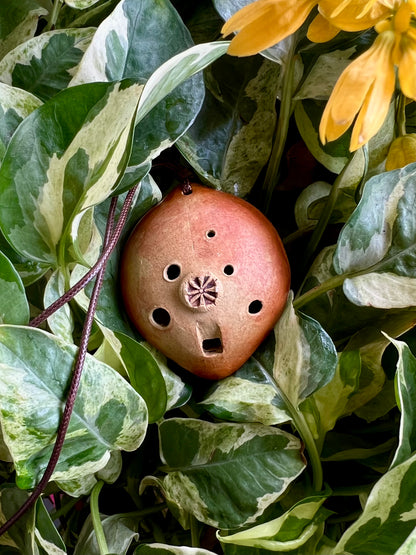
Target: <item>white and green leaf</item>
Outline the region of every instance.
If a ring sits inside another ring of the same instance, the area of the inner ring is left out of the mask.
[[[18,46],[6,55],[0,62],[0,81],[7,84],[27,91],[44,101],[48,99],[67,86],[95,32],[95,28],[83,28],[81,29],[62,29],[46,32],[29,40]]]
[[[167,499],[181,510],[191,514],[200,521],[216,527],[227,529],[234,528],[252,523],[273,503],[279,498],[289,485],[305,469],[299,440],[280,429],[259,424],[211,423],[194,419],[173,418],[162,422],[159,428],[161,456],[166,465],[167,476],[163,479],[162,488]],[[216,488],[210,487],[215,482]]]
[[[36,97],[31,94],[20,89],[0,82],[0,162],[3,158],[7,147],[13,134],[21,122],[32,112],[43,103]]]
[[[70,235],[73,241],[85,210],[105,200],[115,189],[128,161],[134,119],[141,86],[124,82],[115,84],[97,83],[79,86],[64,90],[25,119],[14,134],[0,169],[0,226],[5,237],[21,255],[32,260],[55,266],[62,264],[65,253],[63,246]]]
[[[290,552],[299,549],[317,532],[319,525],[332,513],[322,506],[329,494],[328,490],[316,495],[304,498],[279,517],[275,519],[233,534],[227,535],[217,532],[217,536],[222,544],[231,544],[263,549],[272,552]]]
[[[404,168],[375,176],[366,183],[361,201],[341,232],[334,257],[334,268],[338,274],[346,274],[348,279],[344,282],[344,292],[351,301],[361,305],[382,308],[401,308],[415,305],[415,286],[416,234],[416,222],[415,202],[416,188],[414,182],[416,171],[416,164],[410,164]]]
[[[361,516],[355,521],[351,525],[343,535],[332,552],[335,555],[353,554],[358,555],[390,555],[398,550],[413,531],[416,525],[416,513],[414,495],[416,484],[416,457],[414,453],[410,458],[390,470],[380,478],[373,488],[368,498]]]
[[[37,27],[39,18],[49,12],[42,7],[34,0],[19,0],[19,3],[14,0],[3,0],[0,4],[0,59],[12,49],[31,38],[35,34]]]
[[[56,311],[47,319],[50,330],[57,336],[69,343],[73,343],[74,318],[68,303],[65,303],[61,308]],[[65,293],[65,276],[62,271],[59,269],[52,273],[45,287],[44,294],[44,308],[48,307]]]
[[[206,85],[207,89],[204,104],[194,123],[178,142],[179,149],[198,174],[216,188],[244,197],[249,193],[270,155],[276,118],[275,106],[279,81],[280,67],[272,62],[259,58],[240,59],[225,57],[209,69]]]
[[[136,555],[215,555],[215,553],[202,548],[198,548],[183,546],[176,546],[158,543],[157,543],[139,545],[136,549],[134,553]]]
[[[195,118],[200,108],[204,95],[204,88],[202,76],[196,75],[207,63],[203,64],[195,70],[192,66],[196,56],[187,55],[185,63],[176,57],[191,47],[193,42],[189,32],[175,9],[169,1],[165,0],[156,3],[151,0],[121,0],[113,11],[100,25],[71,83],[76,84],[94,81],[111,81],[129,78],[141,83],[150,81],[143,101],[149,96],[147,107],[138,115],[136,123],[151,111],[136,129],[130,166],[138,166],[154,158],[164,149],[172,145],[186,130]],[[168,64],[168,71],[157,71],[164,63]],[[171,77],[177,65],[176,79]],[[159,91],[155,99],[155,90]],[[164,40],[160,41],[162,35]]]
[[[29,306],[24,286],[18,273],[8,258],[0,251],[0,324],[17,324],[23,325],[28,323],[29,319]]]
[[[104,337],[104,341],[95,354],[95,358],[111,366],[121,374],[127,376],[133,388],[139,393],[146,403],[148,411],[149,423],[155,422],[163,416],[167,408],[167,390],[164,377],[157,361],[145,346],[127,335],[120,332],[113,332],[101,326]]]
[[[17,474],[17,485],[23,489],[32,488],[39,480],[50,458],[77,350],[75,346],[39,329],[2,325],[0,329],[0,353],[1,367],[0,390],[0,418],[5,442],[12,456]],[[147,409],[143,400],[121,376],[111,368],[87,354],[80,386],[62,453],[52,478],[57,481],[78,480],[105,467],[113,450],[136,450],[141,443],[147,430]]]
[[[410,350],[407,344],[402,341],[390,339],[397,350],[399,355],[396,373],[396,389],[397,405],[401,412],[399,436],[399,442],[390,468],[392,468],[406,461],[416,450],[416,442],[415,411],[414,398],[416,387],[416,359]]]
[[[100,515],[102,527],[109,551],[107,552],[119,555],[125,555],[133,541],[136,541],[140,538],[137,532],[138,524],[137,519],[131,517],[127,515],[114,515],[108,516]],[[74,551],[74,555],[101,555],[102,552],[99,547],[91,517],[89,516],[86,520],[79,535]]]
[[[292,405],[296,408],[306,399],[316,391],[331,381],[334,375],[337,364],[337,355],[335,347],[330,337],[317,321],[305,315],[295,313],[292,303],[292,294],[290,294],[287,303],[286,308],[275,327],[275,351],[273,373],[274,379],[280,389]]]
[[[237,422],[257,422],[267,425],[275,425],[289,421],[291,417],[284,408],[284,404],[270,376],[255,358],[251,358],[234,374],[215,383],[199,405],[217,418]]]

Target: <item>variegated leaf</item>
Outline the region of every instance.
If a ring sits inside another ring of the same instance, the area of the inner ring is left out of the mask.
[[[205,549],[182,546],[175,546],[158,543],[153,543],[151,544],[143,544],[138,546],[135,551],[133,555],[215,555],[214,553]]]
[[[325,106],[325,102],[312,99],[305,99],[296,102],[294,113],[297,127],[301,135],[309,150],[318,161],[331,171],[335,173],[340,173],[347,163],[350,157],[349,145],[350,141],[350,131],[346,132],[339,139],[330,142],[324,145],[320,142],[318,130],[323,111]],[[371,175],[371,172],[380,171],[380,165],[384,163],[388,149],[394,137],[394,119],[395,117],[394,106],[392,105],[382,127],[379,131],[368,143],[368,166],[367,170]]]
[[[20,0],[17,2],[14,0],[2,0],[0,4],[0,60],[8,52],[20,44],[31,38],[35,33],[39,18],[49,12],[42,7],[34,0]]]
[[[125,555],[133,541],[139,539],[139,534],[137,533],[138,523],[137,519],[126,515],[121,515],[101,516],[101,521],[109,552],[119,555]],[[93,523],[90,515],[86,520],[81,531],[74,551],[74,555],[101,555],[102,552],[99,547]]]
[[[67,303],[51,315],[48,319],[48,325],[52,333],[69,343],[73,342],[72,334],[74,330],[74,322],[73,315],[69,306]],[[45,287],[44,294],[44,308],[48,307],[65,293],[65,276],[62,271],[59,269],[52,273]]]
[[[61,536],[58,532],[51,517],[49,512],[46,508],[42,499],[39,499],[36,504],[36,522],[35,537],[38,544],[48,555],[66,555],[67,551],[63,540]]]
[[[370,493],[361,516],[348,528],[332,551],[333,555],[390,555],[395,553],[413,531],[416,525],[415,493],[416,485],[416,454],[413,454],[409,459],[390,470],[379,479]]]
[[[29,319],[29,307],[24,286],[18,273],[8,258],[0,251],[0,324],[18,324],[23,325],[28,323]]]
[[[316,533],[320,524],[332,513],[321,506],[330,494],[326,491],[313,496],[304,498],[279,517],[271,521],[266,522],[239,532],[228,535],[216,533],[222,544],[231,544],[263,549],[272,552],[283,552],[287,553],[298,549],[305,545]]]
[[[351,302],[359,306],[366,306],[387,309],[398,309],[412,306],[416,306],[416,278],[404,276],[391,272],[370,272],[370,273],[355,277],[351,279],[346,279],[343,286],[344,293]]]
[[[18,46],[6,55],[0,62],[0,81],[7,84],[30,92],[45,101],[67,86],[95,32],[95,28],[84,28],[82,29],[62,29],[43,33]]]
[[[135,113],[141,87],[135,84],[123,82],[114,84],[98,83],[84,85],[64,90],[25,119],[13,136],[0,170],[0,225],[3,233],[16,250],[29,259],[56,266],[64,264],[66,254],[61,241],[69,236],[76,237],[79,224],[86,209],[105,200],[115,189],[127,163]]]
[[[416,526],[413,530],[402,545],[395,551],[394,555],[413,555],[416,551]]]
[[[206,96],[203,107],[192,126],[178,142],[179,149],[196,171],[215,187],[243,197],[248,194],[269,158],[276,118],[275,104],[279,81],[280,67],[272,62],[259,58],[239,59],[226,57],[210,68]]]
[[[130,78],[144,84],[162,64],[193,45],[190,33],[169,0],[162,0],[156,3],[151,0],[121,0],[113,11],[100,25],[90,47],[87,51],[71,84],[95,81],[110,81]],[[156,74],[156,81],[159,89],[163,88],[163,93],[147,111],[153,110],[136,129],[130,166],[138,166],[153,158],[164,149],[173,144],[191,124],[199,110],[204,96],[204,89],[202,75],[193,75],[189,56],[187,68],[180,64],[182,71],[177,82],[172,84],[164,74]],[[150,85],[153,92],[155,87]],[[165,37],[162,42],[160,36]]]
[[[39,480],[50,457],[77,350],[75,345],[69,344],[54,336],[38,329],[3,325],[0,329],[0,416],[4,439],[12,455],[17,475],[17,485],[23,489],[32,488]],[[80,386],[62,453],[52,478],[56,481],[81,480],[105,467],[113,450],[136,450],[141,443],[147,430],[147,410],[144,401],[123,378],[111,368],[87,354]]]
[[[399,356],[396,374],[396,388],[397,404],[401,412],[399,439],[399,444],[396,450],[391,466],[391,468],[407,460],[416,450],[416,428],[415,424],[416,420],[415,405],[414,401],[416,388],[416,359],[405,342],[396,340],[389,338],[397,349]]]
[[[82,10],[90,7],[100,1],[101,0],[64,0],[65,4],[75,9],[79,9]]]
[[[77,497],[89,494],[98,481],[102,480],[108,483],[114,483],[120,475],[122,468],[122,458],[119,451],[111,451],[107,462],[104,467],[97,471],[93,470],[91,473],[87,468],[86,472],[73,479],[62,479],[56,482],[59,488],[64,492],[73,497]]]
[[[267,425],[274,425],[289,421],[291,417],[284,408],[284,404],[276,389],[275,385],[269,375],[255,358],[251,358],[234,374],[215,383],[204,398],[199,404],[217,418],[239,422],[257,422]]]
[[[151,353],[143,344],[120,332],[113,332],[101,326],[104,337],[103,343],[95,354],[95,358],[111,366],[121,374],[127,375],[132,386],[141,396],[147,404],[149,423],[155,422],[163,416],[167,408],[168,399],[166,386],[163,374],[156,360]]]
[[[318,446],[318,450],[321,450],[327,432],[333,429],[338,419],[351,410],[347,408],[349,400],[357,391],[359,387],[359,380],[361,372],[361,358],[359,350],[350,350],[346,349],[340,355],[336,371],[334,376],[329,383],[319,389],[309,398],[302,405],[302,411],[312,432]]]
[[[38,555],[34,537],[35,529],[35,508],[31,507],[18,521],[15,526],[12,527],[8,533],[0,537],[0,550],[5,549],[4,546],[9,546],[11,549],[16,547],[17,551],[10,551],[11,555],[15,553],[17,554],[26,553],[29,555]],[[0,490],[0,523],[3,524],[27,501],[28,493],[19,489],[11,484],[3,484]]]
[[[296,407],[316,391],[331,381],[334,375],[337,363],[337,354],[332,340],[317,321],[305,315],[295,313],[292,303],[293,297],[290,293],[285,310],[275,327],[275,336],[276,340],[273,373],[274,378],[279,388],[294,407]]]
[[[416,255],[415,243],[416,227],[416,211],[415,204],[416,186],[413,179],[416,174],[416,164],[410,164],[404,168],[375,176],[366,183],[361,200],[356,209],[340,234],[334,258],[334,266],[337,274],[349,274],[353,272],[392,272],[401,276],[414,277],[414,259]]]
[[[362,150],[358,150],[350,159],[338,179],[336,185],[331,186],[324,182],[319,181],[311,184],[299,195],[295,207],[295,217],[299,228],[308,227],[319,220],[325,207],[332,188],[336,186],[336,198],[331,213],[329,223],[335,223],[346,222],[358,204],[355,199],[357,187],[360,185],[365,169],[365,157]]]
[[[213,526],[228,529],[253,523],[263,513],[265,509],[279,498],[289,485],[305,469],[299,439],[277,428],[264,426],[260,424],[209,423],[201,420],[173,418],[162,422],[159,428],[162,460],[166,463],[167,476],[163,479],[162,488],[167,499],[181,510],[193,515],[199,520]]]
[[[33,95],[22,90],[0,82],[0,163],[3,158],[7,147],[13,134],[20,123],[35,109],[42,105],[41,101]]]

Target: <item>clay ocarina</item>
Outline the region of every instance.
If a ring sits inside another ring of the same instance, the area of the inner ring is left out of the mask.
[[[184,368],[203,378],[220,379],[233,373],[249,358],[273,327],[281,314],[285,305],[290,285],[290,271],[287,257],[277,231],[261,212],[247,202],[229,194],[192,184],[192,192],[186,194],[178,187],[140,220],[126,243],[121,264],[121,287],[126,310],[132,322],[147,341]]]

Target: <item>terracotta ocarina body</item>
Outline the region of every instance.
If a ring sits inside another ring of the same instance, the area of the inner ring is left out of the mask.
[[[126,245],[122,259],[121,274],[122,292],[127,312],[133,323],[146,340],[184,368],[203,378],[220,379],[236,371],[252,354],[275,324],[285,305],[290,284],[290,271],[286,255],[280,239],[274,227],[259,211],[247,202],[228,194],[192,184],[192,193],[184,194],[180,188],[176,189],[163,201],[145,215],[135,228]]]

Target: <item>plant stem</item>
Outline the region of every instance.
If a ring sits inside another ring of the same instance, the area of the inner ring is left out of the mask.
[[[99,511],[98,500],[99,494],[104,484],[104,481],[99,481],[94,487],[91,493],[90,500],[90,507],[92,520],[97,542],[99,547],[100,555],[107,555],[109,551],[102,524]]]
[[[287,55],[283,78],[283,87],[278,121],[271,153],[263,185],[264,193],[265,191],[264,208],[266,214],[269,210],[273,192],[279,173],[281,160],[286,143],[290,119],[293,109],[292,97],[293,93],[293,85],[294,71],[296,58],[295,54],[296,40],[296,33],[291,38],[291,44]]]
[[[200,546],[199,535],[199,529],[198,522],[194,516],[190,514],[191,541],[192,545],[192,547],[196,548]]]
[[[55,0],[53,4],[53,6],[51,14],[48,22],[46,26],[45,27],[44,31],[49,31],[55,27],[62,4],[62,0]]]
[[[282,398],[291,417],[294,425],[304,443],[309,456],[309,458],[312,470],[312,485],[315,491],[321,491],[323,486],[323,474],[321,461],[317,446],[309,427],[301,411],[294,406],[279,386],[277,382],[273,379],[279,394]]]
[[[337,275],[325,281],[309,290],[303,294],[293,301],[293,306],[295,310],[296,310],[323,294],[341,285],[345,280],[349,276],[345,275]]]
[[[350,162],[348,162],[335,180],[333,184],[329,195],[324,206],[321,214],[306,249],[304,260],[304,268],[308,268],[309,263],[315,252],[319,244],[326,229],[334,209],[344,177],[349,168]]]
[[[406,117],[405,112],[406,100],[405,96],[401,93],[399,93],[396,116],[396,128],[397,136],[402,136],[406,135]]]

